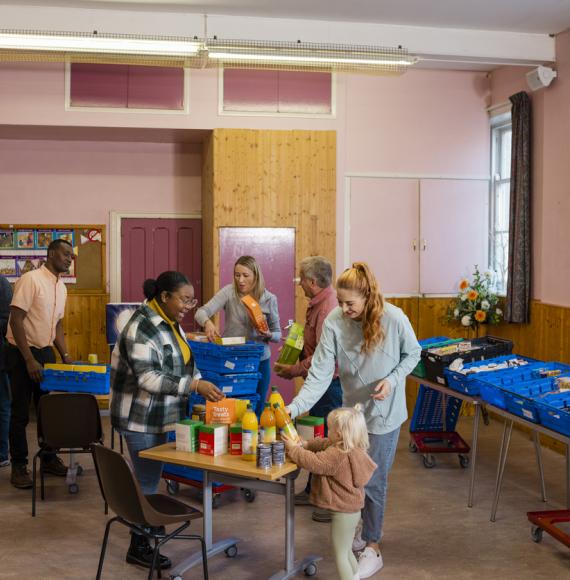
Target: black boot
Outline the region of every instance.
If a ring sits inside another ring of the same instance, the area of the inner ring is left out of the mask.
[[[130,546],[126,556],[126,561],[132,564],[136,564],[143,567],[148,568],[152,567],[153,555],[153,549],[150,544],[148,539],[144,536],[132,533]],[[159,559],[160,569],[167,569],[171,567],[171,562],[169,558],[159,554],[158,559]]]

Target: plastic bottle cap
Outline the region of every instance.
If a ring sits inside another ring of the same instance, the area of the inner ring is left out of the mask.
[[[279,404],[278,403],[274,403],[273,406],[274,408],[278,408],[279,406]]]

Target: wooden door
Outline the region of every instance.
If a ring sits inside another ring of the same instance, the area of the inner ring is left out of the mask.
[[[261,267],[267,289],[277,297],[280,320],[283,334],[288,333],[284,329],[295,317],[295,228],[271,228],[221,227],[219,231],[220,253],[220,288],[233,282],[233,269],[236,259],[243,255],[252,255]],[[294,394],[294,382],[283,379],[272,373],[270,385],[277,385],[286,402],[290,402]],[[272,365],[277,358],[280,344],[270,343]]]
[[[141,286],[146,278],[155,278],[162,272],[168,270],[176,270],[186,275],[193,285],[198,303],[201,304],[202,297],[201,238],[201,219],[132,218],[121,219],[121,302],[141,302],[144,298]],[[194,328],[193,312],[189,312],[182,324],[186,331]]]
[[[418,238],[419,224],[418,193],[418,182],[414,179],[352,178],[350,184],[350,262],[363,261],[368,263],[378,279],[382,292],[390,295],[399,294],[417,294],[419,290]]]

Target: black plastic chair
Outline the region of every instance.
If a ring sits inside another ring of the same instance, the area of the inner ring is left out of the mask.
[[[64,453],[69,453],[71,458],[74,453],[91,453],[91,444],[104,442],[99,407],[96,399],[92,394],[78,393],[54,393],[40,398],[37,411],[37,432],[39,448],[33,459],[32,490],[32,517],[36,515],[37,461],[45,452]],[[41,500],[45,499],[44,473],[41,461],[40,464]],[[70,491],[74,493],[79,490],[76,484]]]
[[[190,525],[191,521],[202,517],[202,512],[180,501],[163,494],[143,495],[129,462],[119,453],[100,445],[92,445],[93,456],[101,490],[104,500],[116,514],[106,525],[96,579],[100,580],[101,576],[111,524],[117,521],[139,534],[143,535],[154,542],[153,562],[149,571],[148,579],[152,580],[155,568],[161,579],[159,556],[159,548],[172,539],[187,539],[198,540],[201,545],[204,580],[208,578],[207,555],[205,542],[202,536],[181,533]],[[167,525],[183,523],[170,534],[152,531]]]

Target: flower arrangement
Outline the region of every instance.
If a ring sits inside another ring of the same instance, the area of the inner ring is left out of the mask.
[[[495,291],[492,272],[488,271],[482,274],[476,266],[471,280],[462,279],[459,284],[459,294],[452,301],[448,308],[447,316],[448,320],[455,320],[460,322],[462,326],[477,328],[479,324],[498,324],[504,315],[499,305],[499,297]]]

